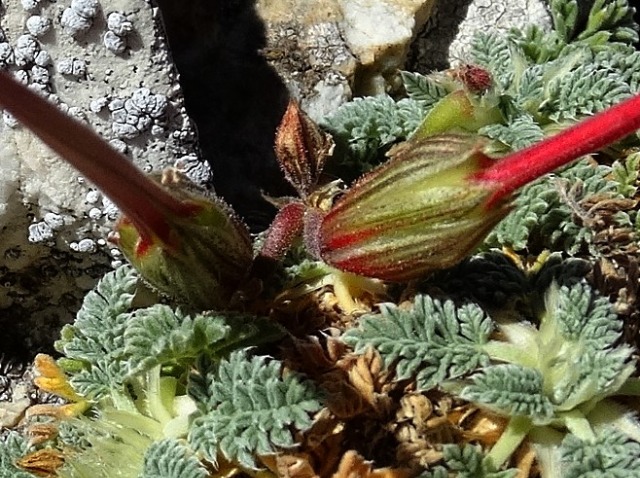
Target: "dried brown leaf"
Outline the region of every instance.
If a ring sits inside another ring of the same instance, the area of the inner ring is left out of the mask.
[[[53,477],[58,476],[56,472],[60,467],[64,465],[64,456],[62,452],[52,449],[42,449],[31,453],[20,459],[16,463],[19,467],[39,477]]]
[[[345,453],[341,460],[337,471],[332,476],[332,478],[407,478],[411,475],[409,469],[391,468],[382,468],[374,469],[372,464],[368,462],[354,450],[350,450]]]

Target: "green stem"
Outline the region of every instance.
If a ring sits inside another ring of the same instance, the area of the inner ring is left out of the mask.
[[[506,463],[514,452],[526,437],[533,425],[531,421],[528,417],[520,416],[513,416],[510,420],[507,426],[502,434],[491,450],[485,458],[486,463],[491,467],[496,470]]]
[[[571,433],[582,440],[591,440],[595,439],[595,435],[589,421],[582,412],[576,409],[565,412],[557,413],[557,417],[561,419]]]

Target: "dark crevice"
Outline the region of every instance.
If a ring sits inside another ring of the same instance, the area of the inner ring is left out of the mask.
[[[214,188],[247,222],[254,231],[266,228],[275,213],[275,208],[262,197],[262,192],[274,196],[290,195],[292,191],[284,180],[273,153],[273,142],[275,131],[288,101],[288,93],[284,84],[273,69],[258,52],[266,43],[264,24],[255,11],[254,0],[191,0],[179,2],[172,0],[156,0],[162,14],[168,41],[180,78],[187,111],[197,127],[202,154],[212,167]]]

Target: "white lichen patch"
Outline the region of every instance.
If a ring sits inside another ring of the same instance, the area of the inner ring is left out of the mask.
[[[158,124],[162,119],[166,111],[168,103],[168,98],[164,95],[152,93],[148,88],[140,88],[135,90],[129,98],[115,98],[109,104],[109,108],[113,122],[112,127],[112,131],[117,138],[124,139],[132,139],[149,130],[154,123]]]
[[[52,24],[51,20],[49,18],[38,15],[34,15],[29,17],[26,21],[26,27],[30,34],[36,37],[42,37],[50,31]]]
[[[41,2],[41,0],[21,0],[21,4],[23,9],[29,11],[31,11],[36,10],[39,6]]]
[[[70,7],[64,10],[60,22],[65,32],[74,38],[77,38],[88,31],[91,27],[96,16],[99,10],[99,2],[96,0],[72,0]]]
[[[19,37],[16,42],[13,50],[14,52],[14,61],[17,67],[22,67],[27,66],[34,63],[36,54],[40,51],[40,45],[36,37],[30,34],[24,34]]]
[[[85,77],[87,73],[87,66],[86,61],[81,59],[70,57],[66,57],[59,60],[56,65],[57,72],[63,75],[72,76],[78,78]],[[95,111],[91,108],[92,111],[97,112],[101,109]]]
[[[107,18],[107,30],[103,37],[103,43],[106,48],[115,54],[120,54],[124,53],[127,47],[127,37],[133,30],[133,23],[128,19],[126,15],[121,12],[111,12]]]

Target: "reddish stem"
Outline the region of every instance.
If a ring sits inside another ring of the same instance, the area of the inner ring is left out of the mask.
[[[291,202],[280,209],[268,230],[265,241],[260,251],[260,255],[266,258],[278,261],[282,259],[293,243],[302,231],[305,206],[299,202]]]
[[[496,162],[480,172],[473,175],[472,179],[483,182],[496,183],[497,189],[487,204],[488,208],[499,202],[519,188],[583,155],[596,151],[640,129],[640,94],[624,101],[553,136],[529,147],[511,154]]]
[[[169,242],[170,228],[166,218],[170,215],[183,215],[193,213],[193,208],[175,198],[157,183],[147,177],[131,163],[129,159],[115,150],[102,138],[86,125],[64,114],[61,110],[38,94],[24,86],[7,73],[0,71],[0,105],[31,130],[46,144],[102,190],[137,227],[141,235],[154,235],[165,242]]]

